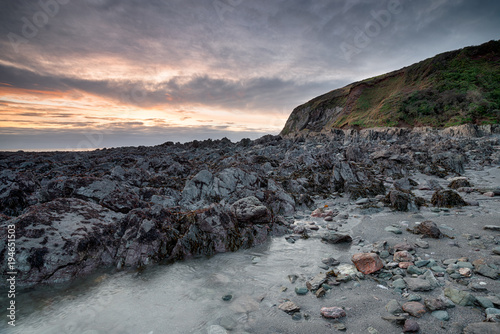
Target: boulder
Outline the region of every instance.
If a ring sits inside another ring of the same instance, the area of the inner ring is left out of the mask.
[[[427,237],[439,239],[437,238],[443,238],[444,236],[440,230],[434,222],[430,221],[425,221],[415,226],[411,232],[417,234],[421,234]]]
[[[431,203],[437,207],[445,207],[449,208],[456,207],[466,206],[467,204],[460,195],[456,192],[452,190],[437,190],[433,195],[431,199]]]
[[[380,258],[377,254],[373,253],[357,253],[352,256],[351,260],[354,264],[358,270],[364,274],[370,274],[378,271],[383,268],[383,264]]]
[[[251,196],[239,200],[232,204],[230,208],[231,211],[235,216],[238,221],[244,223],[255,223],[253,224],[267,223],[271,222],[272,218],[271,213],[267,207],[262,204],[260,200],[253,196]]]

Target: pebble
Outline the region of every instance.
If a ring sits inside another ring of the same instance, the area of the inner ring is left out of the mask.
[[[401,313],[402,311],[402,309],[400,305],[397,300],[393,299],[389,301],[385,307],[388,312],[392,314]]]
[[[322,307],[320,311],[321,315],[326,318],[330,318],[335,319],[339,318],[347,316],[346,315],[346,313],[342,308],[338,307]]]
[[[416,239],[415,244],[420,248],[425,249],[429,248],[429,243],[427,241],[420,239]]]
[[[207,332],[209,333],[207,334],[226,334],[228,333],[224,327],[217,325],[213,325],[209,327]]]
[[[426,310],[424,305],[418,302],[408,302],[402,305],[402,307],[404,311],[415,317],[419,317],[426,313]]]
[[[226,294],[228,295],[224,295],[222,298],[222,300],[226,301],[230,301],[231,300],[233,296],[230,294]]]
[[[402,289],[406,288],[407,284],[406,286],[405,280],[400,278],[400,279],[395,280],[392,284],[395,289]]]
[[[300,311],[300,307],[291,301],[286,301],[278,306],[279,309],[285,312],[291,314]]]
[[[432,316],[442,321],[448,321],[450,318],[448,312],[443,310],[439,310],[431,313]]]
[[[389,226],[385,228],[386,233],[387,232],[390,232],[396,234],[402,234],[402,230],[396,227],[392,226]]]
[[[476,298],[477,302],[481,307],[486,309],[490,308],[494,308],[494,306],[493,302],[489,299],[485,297],[479,296],[477,297]]]
[[[408,295],[407,299],[410,301],[419,301],[423,298],[419,295],[415,294],[412,294]]]
[[[344,331],[348,328],[342,323],[337,323],[339,324],[335,324],[334,327],[336,330],[340,331]]]
[[[444,295],[449,298],[456,304],[462,306],[473,306],[476,299],[473,295],[466,291],[462,291],[451,287],[447,287],[444,291]]]
[[[372,328],[371,326],[367,328],[367,331],[371,334],[379,334],[379,331],[373,327]]]
[[[404,324],[403,331],[403,332],[407,333],[408,332],[418,332],[420,329],[419,325],[416,320],[412,319],[407,319]]]
[[[296,294],[299,295],[305,295],[307,294],[309,290],[305,287],[296,287],[295,290]]]
[[[414,264],[415,266],[420,268],[421,267],[426,266],[428,265],[430,261],[428,260],[417,260],[419,261],[415,261]]]

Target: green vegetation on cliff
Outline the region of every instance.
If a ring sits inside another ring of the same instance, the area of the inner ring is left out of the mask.
[[[319,131],[332,128],[359,128],[390,126],[421,126],[446,127],[468,123],[481,124],[500,124],[500,41],[491,41],[479,46],[474,46],[444,53],[396,71],[350,84],[345,87],[328,92],[294,109],[282,131],[283,135],[300,131]]]

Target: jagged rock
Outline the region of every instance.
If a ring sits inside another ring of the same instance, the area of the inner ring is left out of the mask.
[[[231,211],[239,222],[259,224],[260,223],[269,223],[272,219],[271,213],[267,207],[263,205],[256,197],[250,196],[237,201],[231,205]]]
[[[460,177],[461,178],[456,178],[452,179],[450,183],[448,184],[448,188],[454,189],[456,190],[460,188],[471,187],[473,187],[472,186],[468,180],[466,178]]]
[[[415,226],[411,232],[417,234],[421,234],[427,237],[439,239],[437,238],[443,238],[444,235],[442,233],[435,223],[431,221],[425,221]]]
[[[479,322],[477,323],[472,323],[466,326],[463,331],[463,334],[496,334],[500,333],[500,323],[489,322]]]
[[[394,190],[389,192],[384,201],[389,204],[391,208],[392,208],[398,211],[418,211],[418,206],[415,201],[415,197],[411,194],[396,190]]]
[[[451,287],[447,287],[444,291],[444,295],[449,298],[456,304],[462,306],[473,306],[476,300],[474,296],[468,292],[466,291],[462,291]]]
[[[383,264],[381,260],[377,254],[373,253],[357,253],[352,256],[351,260],[359,271],[366,275],[366,274],[370,274],[375,272],[383,268]]]
[[[488,278],[494,279],[498,279],[499,275],[498,271],[490,266],[486,264],[484,264],[476,267],[475,272],[483,276],[490,277]]]
[[[292,314],[296,312],[300,311],[300,307],[291,301],[286,301],[278,306],[279,309],[287,313]]]
[[[306,284],[307,288],[311,291],[315,291],[319,289],[323,283],[325,283],[327,279],[327,275],[325,273],[321,273],[317,275],[310,281],[307,281]]]
[[[455,306],[451,301],[443,299],[444,298],[426,298],[424,301],[425,306],[431,311],[442,310],[446,310],[444,309],[455,307]]]
[[[459,194],[452,190],[437,190],[433,195],[431,199],[432,204],[437,207],[448,207],[446,208],[466,206],[467,204]]]
[[[326,232],[321,235],[321,239],[326,242],[329,243],[333,244],[342,243],[348,243],[352,242],[352,238],[350,235],[336,232]]]
[[[97,204],[73,198],[69,199],[60,198],[50,202],[30,207],[26,213],[5,223],[16,225],[16,253],[18,275],[17,282],[21,285],[32,285],[41,283],[60,282],[68,280],[80,275],[87,274],[100,267],[113,264],[117,241],[114,236],[124,214],[113,212]],[[7,261],[3,261],[2,272],[6,272]],[[3,233],[7,229],[2,229],[0,236],[5,241]]]
[[[426,311],[425,306],[418,302],[408,302],[404,304],[403,305],[402,307],[404,311],[415,317],[420,317],[427,312]]]

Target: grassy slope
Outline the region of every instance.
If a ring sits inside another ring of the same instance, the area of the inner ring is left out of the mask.
[[[295,124],[303,112],[325,113],[329,116],[325,124],[320,124],[325,128],[396,126],[423,126],[444,127],[468,123],[483,124],[500,123],[500,41],[491,41],[479,46],[466,48],[441,54],[397,71],[351,84],[318,97],[295,109],[281,134],[297,131]],[[334,114],[328,111],[336,107],[342,107],[342,112]]]

